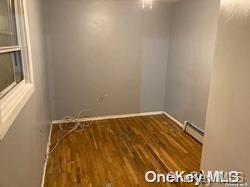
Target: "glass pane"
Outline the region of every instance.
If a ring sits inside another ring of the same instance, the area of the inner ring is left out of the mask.
[[[21,53],[19,50],[18,52],[14,52],[11,54],[12,60],[14,64],[15,74],[16,83],[18,83],[22,81],[24,79],[23,74],[22,60]]]
[[[13,52],[9,53],[6,53],[0,54],[0,92],[4,91],[5,89],[14,83],[18,83],[22,81],[23,79],[23,73],[21,60],[21,56],[20,52]]]
[[[15,17],[15,9],[14,5],[13,0],[0,0],[0,47],[17,46],[18,44],[17,39],[17,35]]]

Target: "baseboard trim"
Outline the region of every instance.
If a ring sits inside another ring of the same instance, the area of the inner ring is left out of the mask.
[[[113,115],[109,115],[105,116],[91,117],[78,119],[81,121],[95,121],[109,119],[125,118],[130,117],[144,116],[155,115],[163,114],[164,115],[170,119],[175,123],[178,125],[185,131],[185,127],[185,125],[179,121],[174,117],[168,113],[164,111],[155,111],[153,112],[134,113],[129,114]],[[55,124],[65,123],[68,121],[64,120],[54,120],[53,122],[52,120],[52,125]],[[195,134],[192,132],[186,131],[189,134],[199,141],[200,143],[204,142],[199,138],[197,138],[196,134]],[[46,149],[49,149],[50,143],[50,139],[49,141],[48,148]]]
[[[156,112],[152,112],[136,113],[129,114],[113,115],[105,116],[93,117],[85,118],[81,118],[80,121],[95,121],[109,119],[124,118],[131,117],[142,116],[157,115],[165,113],[162,111],[154,111]],[[65,120],[55,120],[51,123],[54,124],[58,124],[68,122]]]
[[[184,128],[184,124],[183,124],[180,122],[175,118],[171,115],[166,112],[163,112],[163,114],[169,118],[174,122],[179,125],[183,130]]]
[[[50,125],[50,129],[48,139],[46,151],[45,161],[44,162],[43,172],[42,176],[41,187],[44,187],[46,173],[47,165],[49,154],[51,142],[52,129],[53,125]]]

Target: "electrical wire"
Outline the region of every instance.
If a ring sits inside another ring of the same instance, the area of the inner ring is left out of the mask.
[[[63,121],[67,121],[63,123],[58,124],[60,125],[59,126],[60,131],[65,132],[66,132],[63,136],[58,139],[56,143],[49,152],[48,154],[50,154],[56,149],[59,144],[65,137],[74,132],[83,132],[85,129],[87,127],[91,125],[92,125],[93,121],[92,122],[91,120],[89,124],[88,122],[90,121],[87,121],[82,120],[81,115],[87,110],[81,110],[76,117],[71,116],[67,116],[63,118]]]

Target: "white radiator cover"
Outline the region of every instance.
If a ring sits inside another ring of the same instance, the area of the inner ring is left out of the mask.
[[[189,121],[185,121],[184,124],[184,131],[185,131],[193,137],[202,144],[203,144],[204,136],[204,132],[197,127],[191,122]]]

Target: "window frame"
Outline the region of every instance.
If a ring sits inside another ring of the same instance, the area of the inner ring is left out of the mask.
[[[35,89],[34,82],[33,67],[31,54],[30,37],[28,20],[26,4],[26,0],[13,0],[15,7],[16,24],[17,34],[18,46],[5,47],[6,52],[12,52],[13,48],[17,49],[21,52],[23,71],[23,75],[24,79],[9,90],[0,100],[0,142],[4,137],[22,109],[31,97]]]

